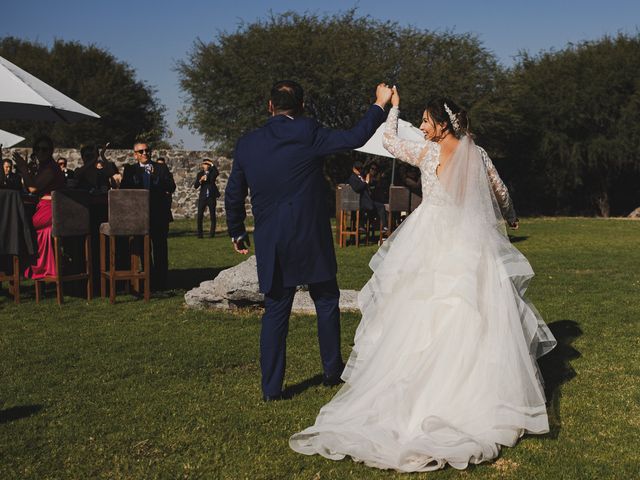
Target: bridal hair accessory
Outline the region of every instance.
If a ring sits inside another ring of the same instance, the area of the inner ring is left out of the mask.
[[[458,120],[457,115],[453,113],[451,109],[449,107],[445,101],[444,106],[444,107],[446,111],[452,125],[454,129],[455,134],[456,133],[460,130],[460,126]]]

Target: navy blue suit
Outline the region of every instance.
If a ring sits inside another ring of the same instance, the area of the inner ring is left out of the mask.
[[[230,237],[236,238],[245,234],[245,199],[250,189],[255,228],[254,239],[260,289],[265,295],[265,311],[262,321],[261,346],[262,383],[264,395],[278,395],[283,382],[288,321],[296,285],[307,284],[316,306],[321,354],[325,375],[332,376],[340,373],[343,366],[339,345],[340,334],[338,300],[339,292],[335,278],[337,269],[330,219],[330,209],[327,203],[327,185],[323,173],[323,156],[360,147],[372,136],[385,117],[383,109],[373,104],[357,125],[350,130],[335,130],[324,128],[314,119],[303,117],[291,118],[285,115],[277,115],[270,118],[264,126],[245,135],[237,143],[231,172],[225,192],[225,206]]]

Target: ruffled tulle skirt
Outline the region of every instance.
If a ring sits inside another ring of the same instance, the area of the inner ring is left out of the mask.
[[[358,296],[363,318],[356,332],[354,347],[343,375],[345,384],[334,398],[321,409],[314,425],[292,436],[290,442],[291,449],[304,454],[317,454],[336,460],[349,456],[370,466],[407,472],[434,470],[449,464],[456,468],[493,459],[499,454],[501,445],[513,446],[524,433],[546,433],[548,425],[544,393],[535,359],[555,346],[555,340],[535,309],[523,296],[533,272],[528,262],[498,229],[468,230],[454,223],[455,213],[442,206],[423,204],[396,231],[371,260],[373,275]]]

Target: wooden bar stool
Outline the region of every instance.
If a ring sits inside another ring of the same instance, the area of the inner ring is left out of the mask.
[[[100,224],[100,263],[101,297],[106,297],[106,283],[109,282],[109,302],[114,304],[116,296],[116,281],[125,280],[133,286],[134,292],[140,293],[140,279],[144,284],[144,299],[147,303],[150,298],[150,204],[149,191],[140,189],[122,189],[118,190],[110,190],[108,194],[108,223]],[[126,270],[116,270],[116,241],[117,237],[128,237],[131,259],[130,268]],[[139,256],[133,249],[136,237],[143,237],[142,270],[140,272]],[[109,237],[109,265],[107,270],[106,263],[106,237]]]
[[[356,245],[358,248],[360,237],[359,227],[360,221],[360,211],[359,207],[360,201],[359,194],[354,191],[349,184],[339,184],[336,188],[340,190],[340,196],[337,195],[337,202],[339,198],[339,209],[338,228],[339,246],[342,247],[346,246],[346,239],[354,235]]]
[[[56,274],[35,280],[36,303],[39,303],[41,295],[41,286],[43,282],[56,284],[56,295],[58,306],[63,303],[63,282],[87,280],[86,286],[87,300],[91,300],[93,292],[92,269],[92,257],[90,235],[90,215],[89,210],[90,196],[88,192],[77,190],[62,190],[52,191],[52,235],[54,243],[54,256],[56,268]],[[62,239],[68,237],[83,237],[84,263],[84,272],[74,273],[63,272],[62,251]]]
[[[391,186],[389,192],[389,203],[385,205],[388,219],[387,232],[381,230],[380,237],[380,244],[391,235],[393,231],[402,220],[402,213],[408,214],[410,211],[410,192],[408,188],[403,186]]]
[[[412,192],[410,196],[410,212],[412,212],[420,205],[422,201],[422,197]]]
[[[9,282],[8,289],[16,304],[20,303],[21,299],[20,290],[21,260],[26,260],[35,254],[37,249],[21,195],[19,191],[0,188],[0,282]]]
[[[0,283],[7,281],[9,282],[9,293],[13,296],[15,305],[20,303],[20,274],[19,255],[7,255],[9,261],[4,262],[8,268],[11,264],[11,269],[7,268],[7,271],[0,270]],[[4,266],[0,266],[0,268],[5,268]]]

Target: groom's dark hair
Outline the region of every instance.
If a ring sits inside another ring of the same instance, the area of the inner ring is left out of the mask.
[[[271,90],[270,100],[276,113],[285,113],[294,116],[301,114],[303,111],[303,87],[295,81],[287,80],[275,82]]]

